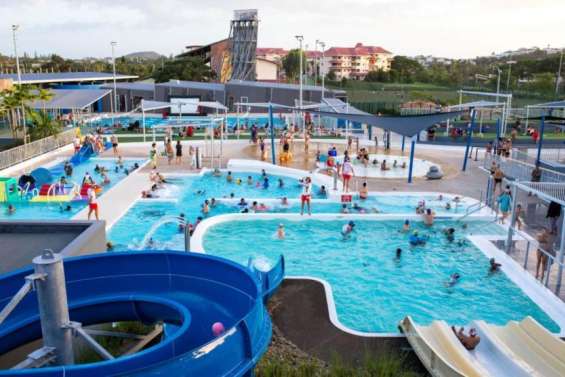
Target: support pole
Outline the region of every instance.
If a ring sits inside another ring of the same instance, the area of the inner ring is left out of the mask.
[[[505,248],[506,253],[509,254],[512,250],[512,241],[514,230],[514,228],[516,224],[516,207],[518,202],[517,197],[517,189],[516,185],[513,185],[512,190],[512,208],[510,224],[508,231],[506,243]]]
[[[401,151],[404,152],[405,150],[405,137],[403,134],[402,138],[401,147]]]
[[[269,122],[271,134],[271,146],[272,162],[275,166],[276,164],[275,141],[274,130],[273,114],[273,110],[272,103],[269,103]]]
[[[142,119],[143,137],[143,141],[146,142],[146,130],[145,117],[145,113],[143,109],[142,110]],[[143,102],[142,105],[143,107]]]
[[[43,341],[44,347],[51,347],[55,348],[56,364],[61,365],[69,365],[74,364],[72,333],[72,329],[67,327],[70,321],[69,316],[63,263],[62,256],[55,254],[50,250],[45,250],[42,255],[35,257],[33,261],[35,273],[47,275],[45,279],[36,281],[36,286]]]
[[[471,120],[467,128],[467,140],[464,158],[463,164],[462,171],[466,171],[467,163],[467,161],[472,140],[472,132],[475,121],[475,117],[476,113],[475,109],[471,109]]]
[[[410,158],[409,162],[409,166],[408,183],[412,183],[413,166],[414,160],[415,149],[416,141],[414,137],[412,137],[411,143]]]
[[[190,252],[191,238],[189,227],[188,225],[189,225],[187,221],[184,221],[184,244],[185,252]]]
[[[541,152],[543,144],[543,140],[545,124],[545,116],[544,114],[541,118],[540,130],[538,144],[537,155],[536,160],[536,164],[537,166],[540,162],[541,158]]]
[[[563,268],[564,257],[565,245],[565,217],[564,215],[561,231],[561,237],[559,250],[557,255],[558,267],[557,279],[555,291],[556,295],[559,295],[562,282]]]
[[[498,142],[500,138],[500,134],[501,121],[499,117],[496,122],[496,139],[494,145],[493,152],[496,156],[498,147]]]

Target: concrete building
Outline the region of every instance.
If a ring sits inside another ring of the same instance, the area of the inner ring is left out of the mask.
[[[393,57],[392,53],[378,46],[365,46],[358,42],[354,47],[332,47],[324,52],[324,58],[320,68],[322,74],[326,75],[330,72],[333,72],[338,80],[343,78],[361,80],[371,71],[381,70],[386,71],[390,70]]]
[[[277,81],[279,78],[279,63],[266,59],[262,58],[256,58],[256,81]]]

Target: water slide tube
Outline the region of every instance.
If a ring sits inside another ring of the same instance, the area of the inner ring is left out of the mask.
[[[92,144],[84,144],[80,149],[75,155],[71,157],[70,162],[75,166],[89,159],[94,153],[93,149],[91,145]]]
[[[271,322],[262,300],[269,293],[262,290],[262,284],[251,270],[228,260],[208,255],[166,251],[146,252],[114,252],[66,259],[64,264],[69,308],[71,320],[81,322],[83,326],[120,321],[141,321],[147,323],[164,322],[166,330],[160,343],[134,354],[96,363],[31,369],[0,371],[0,376],[88,376],[250,376],[255,365],[268,346],[272,332]],[[36,294],[32,290],[0,326],[0,354],[41,337]],[[0,307],[4,306],[24,283],[25,277],[34,271],[28,267],[0,277]],[[222,322],[226,330],[220,337],[214,337],[211,328],[214,322]],[[281,280],[271,281],[268,286],[275,287]]]

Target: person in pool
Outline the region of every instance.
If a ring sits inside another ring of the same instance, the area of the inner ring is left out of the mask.
[[[288,199],[287,197],[283,197],[281,200],[281,206],[288,206],[289,204]]]
[[[201,211],[205,216],[208,215],[209,211],[209,201],[206,199],[203,204],[202,207]]]
[[[247,184],[249,185],[253,185],[253,180],[252,176],[248,176],[247,179]]]
[[[269,181],[268,177],[265,176],[263,182],[262,186],[264,190],[269,188]]]
[[[263,170],[262,168],[261,175],[264,179],[265,178],[267,177],[267,174],[264,168]]]
[[[446,283],[447,288],[448,287],[451,287],[458,283],[461,277],[459,273],[456,272],[451,274],[449,279]]]
[[[226,180],[228,183],[232,183],[233,179],[233,177],[231,171],[228,171],[226,178]]]
[[[349,221],[347,224],[343,225],[341,232],[343,239],[345,240],[350,238],[352,232],[353,232],[355,225],[356,224],[352,221]]]
[[[363,182],[362,187],[359,191],[359,198],[363,200],[367,199],[368,197],[368,193],[367,182]]]
[[[14,214],[16,211],[16,209],[14,205],[10,204],[9,203],[7,210],[7,214],[10,215]]]
[[[322,197],[326,197],[327,195],[327,191],[325,186],[323,185],[321,185],[319,191],[318,190],[318,195]]]
[[[278,187],[280,188],[284,188],[284,182],[281,177],[280,179],[279,177],[278,182]]]
[[[395,254],[395,258],[398,262],[401,258],[402,250],[401,248],[397,248]]]
[[[422,246],[426,244],[427,238],[419,235],[417,231],[413,231],[415,232],[411,235],[410,234],[409,241],[410,245],[414,246],[418,246],[422,245]]]
[[[404,222],[404,223],[401,230],[402,233],[406,233],[410,231],[410,222],[407,218]]]
[[[258,208],[258,204],[257,201],[253,201],[251,206],[250,209],[253,212],[257,212]]]
[[[245,200],[244,198],[241,198],[238,204],[238,206],[242,207],[246,207],[248,204]]]
[[[215,198],[211,198],[210,203],[210,208],[215,208],[217,206],[217,202]]]
[[[220,177],[221,175],[221,171],[217,168],[215,168],[213,172],[213,176],[216,177]]]
[[[186,227],[186,220],[185,215],[184,213],[180,213],[179,216],[179,221],[178,228],[179,232],[183,232]]]
[[[284,224],[280,223],[277,230],[277,238],[281,240],[283,240],[285,237],[285,233]]]
[[[455,229],[452,227],[448,228],[444,228],[443,232],[449,242],[453,242],[455,238]]]
[[[423,215],[423,221],[425,225],[429,227],[433,226],[434,221],[435,217],[435,213],[431,208],[427,208],[425,211],[425,213]]]
[[[364,207],[360,206],[359,205],[360,204],[356,203],[357,202],[353,203],[352,209],[360,213],[366,213],[366,209]]]
[[[489,273],[492,273],[497,272],[500,270],[501,264],[496,262],[495,258],[490,258],[489,263],[490,267],[489,268]]]
[[[349,212],[349,208],[348,210],[347,204],[343,203],[340,212],[343,214],[348,214]]]

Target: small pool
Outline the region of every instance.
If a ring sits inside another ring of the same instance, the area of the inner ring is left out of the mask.
[[[352,155],[351,159],[355,174],[357,177],[380,178],[408,178],[409,157],[405,156],[382,154],[370,154],[369,165],[366,168],[356,157],[356,155]],[[413,177],[424,177],[431,166],[437,165],[427,160],[415,158],[413,168]],[[381,171],[381,163],[386,159],[386,164],[389,170]],[[343,156],[338,156],[337,161],[343,162]],[[326,164],[322,163],[318,163],[320,168],[324,168]]]
[[[310,276],[328,281],[332,289],[339,321],[351,329],[363,332],[396,333],[398,321],[410,314],[416,322],[426,324],[435,319],[442,319],[451,324],[466,325],[470,320],[479,319],[496,324],[504,324],[510,320],[518,320],[530,315],[554,333],[559,331],[558,325],[501,272],[488,274],[488,260],[475,246],[464,239],[467,234],[503,234],[503,230],[491,222],[471,221],[467,229],[452,221],[438,221],[432,229],[425,228],[421,223],[412,224],[422,234],[429,235],[430,239],[424,247],[410,247],[408,241],[408,235],[400,232],[402,221],[356,221],[356,231],[352,238],[345,241],[339,232],[345,221],[308,220],[304,221],[276,220],[251,220],[224,222],[211,227],[204,236],[203,243],[206,252],[245,264],[250,257],[267,259],[273,263],[281,253],[285,256],[288,276]],[[457,227],[457,241],[449,243],[441,233],[442,227]],[[453,288],[444,285],[454,271],[463,276]],[[287,235],[285,240],[276,239],[275,233],[279,223],[284,223]],[[400,260],[395,259],[395,248],[403,248]]]
[[[146,117],[145,124],[147,128],[151,128],[155,126],[178,125],[183,124],[187,126],[191,125],[191,121],[193,122],[200,119],[206,119],[205,117],[185,116],[180,117],[176,116],[170,116],[169,118],[155,117]],[[269,123],[268,116],[257,116],[243,117],[239,118],[240,127],[246,126],[248,128],[255,124],[258,127],[263,127]],[[114,118],[114,122],[119,123],[124,127],[125,127],[138,121],[141,127],[142,117],[141,116],[122,116]],[[90,124],[96,127],[108,127],[112,125],[112,118],[104,118],[93,121]],[[237,124],[238,120],[236,116],[227,116],[227,124],[229,128],[234,128]],[[276,116],[273,119],[276,128],[283,128],[286,124],[283,118]]]
[[[72,217],[87,204],[83,201],[72,201],[69,203],[59,203],[55,202],[41,203],[18,202],[12,203],[16,209],[15,213],[9,215],[7,212],[8,203],[0,203],[0,219],[67,219]],[[123,168],[118,167],[116,163],[116,159],[110,158],[92,158],[87,161],[80,164],[74,167],[72,176],[67,179],[70,184],[74,182],[80,185],[86,172],[90,174],[96,182],[101,182],[102,178],[95,171],[96,165],[103,167],[107,170],[110,183],[104,187],[104,191],[99,195],[104,195],[104,192],[110,189],[127,176],[126,170],[130,171],[135,163],[142,166],[144,159],[123,159]],[[52,171],[54,180],[60,178],[60,174],[65,161],[58,161],[54,163],[44,166]],[[66,210],[67,204],[71,206],[71,210]]]

